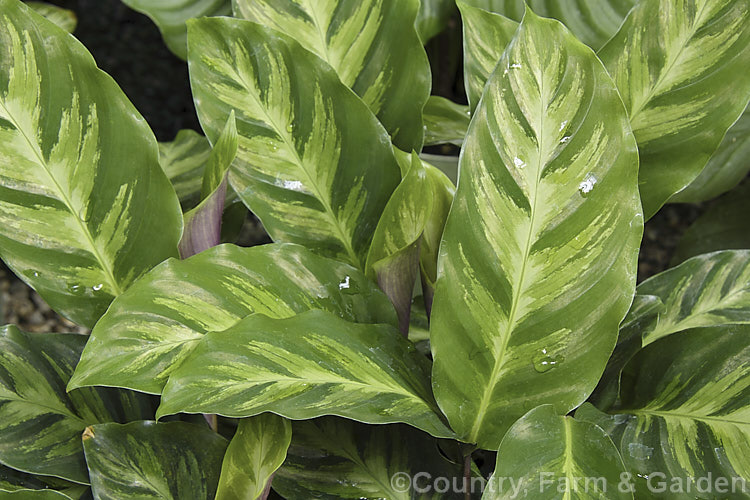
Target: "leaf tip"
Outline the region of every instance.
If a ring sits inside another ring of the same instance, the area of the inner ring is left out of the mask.
[[[82,441],[86,441],[90,439],[95,438],[95,434],[92,426],[87,426],[89,427],[86,427],[82,435]]]

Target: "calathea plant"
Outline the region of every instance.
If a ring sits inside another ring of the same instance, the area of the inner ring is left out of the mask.
[[[92,329],[91,335],[25,333],[10,325],[0,329],[0,496],[24,498],[170,499],[331,498],[747,498],[750,475],[750,250],[704,247],[710,254],[683,247],[684,262],[635,286],[637,259],[644,224],[666,201],[708,199],[735,187],[750,167],[743,153],[750,85],[750,0],[609,0],[589,10],[580,2],[460,0],[468,107],[430,96],[430,67],[422,42],[438,30],[451,2],[406,0],[335,1],[238,0],[207,17],[187,20],[185,49],[198,116],[206,137],[189,131],[160,146],[142,117],[76,39],[17,0],[0,0],[0,256],[61,315]],[[245,249],[233,244],[228,221],[245,206],[260,218],[274,243]],[[425,144],[461,144],[457,189],[445,174],[418,156]],[[685,246],[713,226],[699,220]],[[171,7],[184,21],[198,12]]]

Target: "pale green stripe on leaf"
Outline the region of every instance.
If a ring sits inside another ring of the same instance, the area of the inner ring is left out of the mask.
[[[630,304],[635,286],[636,261],[643,223],[637,189],[637,152],[624,108],[613,83],[594,53],[570,34],[559,22],[541,19],[528,11],[520,28],[500,60],[474,115],[461,157],[460,182],[443,237],[431,327],[431,343],[434,360],[433,383],[438,402],[460,437],[494,450],[511,424],[532,406],[551,403],[562,414],[581,404],[594,388],[615,345],[618,327]]]
[[[160,165],[169,178],[176,192],[185,211],[195,207],[201,199],[203,173],[212,151],[211,145],[205,137],[192,130],[180,130],[172,142],[159,143],[160,159]]]

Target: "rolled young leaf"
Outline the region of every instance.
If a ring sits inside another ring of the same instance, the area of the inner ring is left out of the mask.
[[[0,327],[0,463],[30,473],[63,478],[77,483],[88,484],[88,475],[80,438],[85,426],[97,423],[147,418],[154,416],[150,398],[125,391],[106,389],[80,389],[67,394],[65,388],[86,342],[87,336],[71,334],[42,334],[24,333],[12,326]]]
[[[215,498],[222,460],[227,446],[227,440],[206,427],[180,422],[158,423],[151,421],[141,421],[123,425],[115,424],[102,424],[87,428],[83,436],[83,444],[91,476],[92,489],[95,498],[118,500],[153,498],[168,500],[203,500]]]
[[[727,131],[747,107],[750,96],[750,6],[749,0],[656,0],[642,2],[631,11],[618,33],[600,50],[599,55],[615,81],[628,111],[640,154],[639,182],[646,218],[652,217],[670,197],[684,189],[697,177],[719,145]]]
[[[171,371],[191,352],[207,332],[227,330],[252,313],[262,313],[272,317],[285,318],[310,309],[323,309],[356,322],[397,324],[393,308],[386,296],[362,273],[349,265],[318,256],[300,246],[289,244],[275,244],[248,248],[224,245],[210,249],[184,261],[169,260],[145,276],[128,292],[119,298],[95,327],[68,388],[95,385],[118,386],[156,394],[160,393]]]
[[[618,488],[626,469],[619,452],[612,441],[602,429],[591,423],[564,416],[558,416],[551,405],[543,405],[530,411],[514,424],[503,439],[498,450],[498,460],[494,473],[485,490],[481,500],[521,498],[548,499],[633,499],[633,494]]]
[[[470,119],[470,112],[468,107],[454,103],[447,99],[436,96],[430,96],[424,109],[423,114],[425,130],[425,145],[432,145],[450,143],[458,145],[462,144],[467,131]]]
[[[369,0],[365,2],[346,0],[233,0],[234,14],[291,36],[305,48],[319,56],[335,70],[342,82],[360,96],[385,127],[396,146],[405,151],[421,151],[423,139],[422,109],[430,94],[431,76],[429,62],[415,27],[415,22],[419,8],[419,0]]]
[[[228,447],[223,463],[216,498],[227,500],[254,500],[267,498],[273,475],[285,460],[292,436],[292,429],[289,421],[270,412],[247,419],[240,420],[238,428]]]
[[[327,415],[334,415],[372,424],[406,423],[436,436],[449,438],[455,436],[444,423],[429,386],[429,361],[390,325],[354,324],[319,309],[284,319],[275,319],[259,314],[248,317],[227,331],[208,333],[182,364],[172,373],[162,393],[162,403],[157,413],[158,418],[179,413],[210,413],[236,418],[250,417],[268,411],[292,419],[307,419]]]
[[[344,260],[362,269],[377,222],[400,177],[387,133],[359,98],[344,86],[326,63],[283,34],[247,21],[223,18],[189,21],[190,67],[191,80],[200,121],[209,138],[217,137],[232,109],[236,110],[239,139],[238,157],[230,173],[230,182],[244,202],[260,219],[273,240],[302,244],[322,254]]]
[[[207,16],[220,16],[231,15],[231,0],[121,0],[131,8],[146,15],[153,20],[159,29],[167,45],[172,52],[183,60],[187,60],[187,37],[186,20]]]
[[[182,206],[185,211],[195,207],[201,200],[202,182],[204,170],[212,151],[209,141],[203,136],[192,130],[180,130],[172,142],[159,143],[160,159],[160,165],[169,178],[180,200]]]
[[[433,385],[437,400],[461,439],[494,450],[509,427],[531,407],[551,403],[562,415],[581,404],[593,390],[616,343],[618,326],[630,306],[635,286],[637,256],[643,223],[637,189],[637,151],[625,110],[609,75],[593,52],[556,21],[540,19],[529,11],[486,87],[482,101],[473,118],[462,153],[459,185],[443,236],[431,328],[431,343],[434,360]]]
[[[111,78],[97,68],[92,57],[75,38],[15,0],[0,0],[0,256],[21,279],[38,291],[53,309],[75,322],[91,328],[113,299],[153,266],[176,253],[182,223],[177,197],[158,164],[157,144],[153,133]]]
[[[77,17],[73,11],[56,6],[46,2],[30,1],[24,3],[35,11],[66,31],[72,34],[75,30],[77,25]]]

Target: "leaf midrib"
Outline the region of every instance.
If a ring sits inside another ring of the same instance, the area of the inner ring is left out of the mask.
[[[683,413],[660,410],[639,409],[637,410],[620,410],[612,412],[611,414],[616,415],[620,414],[627,415],[641,415],[649,417],[659,417],[665,420],[669,420],[670,418],[679,419],[685,419],[702,422],[708,425],[712,422],[742,426],[746,426],[750,427],[750,422],[745,422],[737,420],[726,419],[721,417],[714,417],[706,415],[696,415],[688,413]]]

